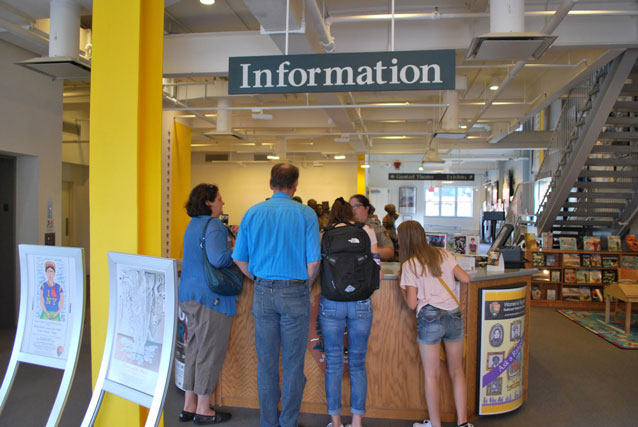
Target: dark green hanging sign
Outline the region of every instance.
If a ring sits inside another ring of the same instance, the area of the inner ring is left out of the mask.
[[[437,181],[475,181],[475,174],[467,174],[459,173],[453,174],[431,173],[388,173],[388,180],[407,180],[414,181],[418,180]]]
[[[373,52],[243,57],[229,57],[229,77],[228,94],[234,94],[321,92],[376,91],[420,90],[455,90],[455,50],[433,50],[426,51]]]

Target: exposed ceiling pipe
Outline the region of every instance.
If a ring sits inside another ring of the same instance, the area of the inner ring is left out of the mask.
[[[46,53],[48,48],[48,38],[45,37],[31,30],[20,25],[15,24],[5,19],[0,17],[0,26],[10,33],[36,46],[41,51],[37,53]]]
[[[490,13],[441,13],[436,11],[434,12],[412,13],[402,13],[393,15],[396,21],[422,20],[448,20],[489,18]],[[325,20],[328,25],[343,23],[360,22],[371,22],[388,21],[392,20],[392,14],[379,14],[375,15],[355,15],[333,16],[329,17]],[[569,15],[574,16],[638,16],[638,10],[583,10],[569,11]],[[554,15],[557,11],[547,10],[549,11],[526,11],[523,16],[530,17],[546,17]]]
[[[334,38],[331,35],[329,27],[324,20],[321,12],[315,0],[306,0],[306,10],[307,10],[309,19],[313,21],[316,26],[319,30],[321,39],[321,44],[326,52],[334,52],[336,47]]]
[[[80,7],[79,3],[73,0],[51,0],[50,5],[50,23],[49,46],[49,57],[68,57],[76,59],[79,57],[80,15]]]
[[[367,135],[367,128],[363,119],[361,113],[359,109],[355,109],[354,111],[357,119],[361,127],[363,132],[366,133],[365,138],[367,147],[371,148],[372,144],[369,135]],[[348,92],[348,96],[350,101],[352,104],[356,104],[356,103],[353,96],[351,92]]]
[[[587,59],[585,58],[574,64],[541,64],[537,63],[531,64],[525,64],[525,68],[576,68],[587,64]],[[455,69],[508,69],[512,68],[516,64],[506,64],[492,65],[485,64],[481,65],[457,65]]]
[[[469,129],[477,122],[492,104],[495,100],[504,90],[515,77],[522,71],[526,64],[526,61],[522,60],[516,63],[505,79],[498,88],[486,102],[484,107],[474,116],[468,126]],[[575,4],[578,0],[563,0],[561,5],[549,21],[548,21],[540,32],[544,34],[551,34],[567,15],[569,11]]]
[[[181,110],[189,111],[190,114],[192,114],[198,118],[207,122],[213,125],[213,126],[217,126],[217,122],[194,110],[190,110],[188,106],[180,101],[174,98],[168,94],[164,92],[163,95],[163,99],[171,102]],[[176,108],[171,109],[164,108],[164,110],[172,110]]]

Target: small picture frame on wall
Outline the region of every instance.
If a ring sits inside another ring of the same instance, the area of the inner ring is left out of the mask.
[[[399,187],[399,212],[405,214],[412,214],[416,213],[416,187]]]

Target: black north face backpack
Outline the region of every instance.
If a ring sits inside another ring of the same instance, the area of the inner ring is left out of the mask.
[[[336,301],[356,301],[368,299],[375,290],[379,288],[379,266],[373,258],[370,248],[370,240],[367,233],[363,229],[363,224],[347,224],[341,227],[329,227],[325,230],[321,244],[322,259],[321,264],[321,286],[322,296],[328,299]]]

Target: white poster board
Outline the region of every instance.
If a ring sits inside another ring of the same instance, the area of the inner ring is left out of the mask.
[[[0,391],[0,413],[2,410],[16,373],[19,363],[29,363],[64,370],[64,374],[46,426],[54,426],[58,424],[69,392],[77,364],[84,320],[84,296],[85,282],[83,249],[49,246],[27,245],[19,245],[21,289],[19,318],[12,355]]]
[[[156,426],[160,419],[173,357],[177,318],[177,276],[176,261],[172,259],[108,252],[110,293],[108,326],[102,363],[92,398],[81,426],[92,425],[97,415],[104,392],[109,392],[149,408],[146,426]]]

